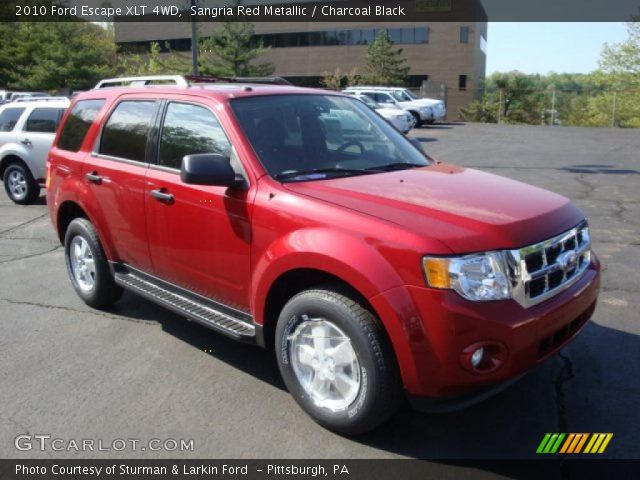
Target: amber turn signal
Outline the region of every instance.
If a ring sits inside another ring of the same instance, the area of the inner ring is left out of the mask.
[[[423,267],[428,285],[434,288],[450,288],[450,278],[449,271],[450,259],[446,258],[441,258],[425,257],[423,260]]]

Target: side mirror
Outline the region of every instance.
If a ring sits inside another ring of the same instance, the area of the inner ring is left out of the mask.
[[[245,180],[240,176],[236,174],[230,163],[230,159],[222,155],[216,154],[194,154],[184,156],[182,160],[181,169],[181,179],[184,183],[198,185],[204,185],[234,187],[238,187],[245,184]]]

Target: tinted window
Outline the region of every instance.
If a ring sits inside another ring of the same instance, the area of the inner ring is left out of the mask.
[[[106,123],[102,133],[101,142],[99,153],[110,156],[144,162],[148,135],[157,107],[157,103],[153,101],[122,101],[114,110]]]
[[[7,108],[0,113],[0,131],[4,132],[8,132],[12,131],[21,115],[25,109],[23,108]]]
[[[172,103],[168,105],[160,139],[159,164],[171,168],[180,169],[183,156],[191,154],[207,153],[226,154],[230,148],[230,143],[214,115],[207,108],[188,104]]]
[[[32,111],[27,120],[24,130],[30,132],[34,132],[55,133],[60,119],[64,111],[64,108],[37,108]]]
[[[466,44],[469,40],[469,27],[467,26],[463,26],[461,27],[460,28],[460,43]]]
[[[415,43],[428,43],[429,39],[429,29],[426,27],[420,27],[415,29]]]
[[[279,181],[311,181],[342,176],[378,173],[386,166],[400,169],[429,164],[424,156],[396,130],[368,107],[354,98],[324,95],[294,95],[249,96],[231,101],[231,106],[247,138],[268,172]]]
[[[467,86],[467,75],[459,75],[459,90],[466,90]]]
[[[101,100],[85,100],[77,102],[68,116],[65,123],[62,128],[58,142],[58,148],[74,152],[79,150],[88,131],[93,121],[106,101]]]

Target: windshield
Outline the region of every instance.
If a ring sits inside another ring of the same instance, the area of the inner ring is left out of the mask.
[[[414,93],[409,90],[404,90],[404,93],[410,98],[408,99],[415,100],[420,98],[414,94]]]
[[[352,98],[330,95],[293,94],[249,97],[231,100],[230,104],[248,140],[268,173],[274,178],[282,182],[319,180],[338,177],[379,173],[386,171],[427,166],[431,161],[392,126],[361,102]]]
[[[398,101],[410,101],[414,100],[405,92],[400,90],[395,90],[391,92],[392,96]]]
[[[380,108],[380,105],[374,101],[374,100],[369,97],[365,95],[364,95],[357,97],[357,98],[371,108],[377,109]]]

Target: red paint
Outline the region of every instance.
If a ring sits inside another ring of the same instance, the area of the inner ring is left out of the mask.
[[[506,380],[539,364],[538,347],[540,341],[587,310],[596,302],[599,285],[599,264],[594,254],[589,270],[571,288],[527,310],[513,301],[473,303],[451,291],[426,288],[420,261],[424,255],[447,255],[519,247],[549,238],[577,225],[585,216],[566,198],[531,186],[479,171],[443,164],[418,169],[314,182],[281,184],[268,176],[245,139],[227,103],[231,97],[290,94],[290,87],[257,87],[249,92],[240,87],[192,88],[103,89],[82,94],[76,99],[103,98],[107,101],[77,154],[51,148],[48,202],[53,223],[57,226],[61,206],[69,201],[81,208],[95,225],[108,258],[135,267],[252,314],[257,324],[265,324],[265,306],[271,287],[280,276],[294,269],[313,269],[332,274],[352,286],[369,301],[387,331],[397,357],[405,389],[415,395],[435,396],[459,393],[470,388]],[[204,105],[215,111],[247,172],[249,189],[245,191],[183,184],[175,173],[97,157],[91,154],[106,114],[121,97],[186,100]],[[464,369],[459,360],[469,346],[482,341],[504,346],[498,366],[480,374]],[[177,201],[169,206],[155,201],[148,192],[161,188],[174,195]],[[95,172],[106,179],[100,186],[87,182],[85,173]],[[317,94],[315,90],[295,89],[295,93]]]

